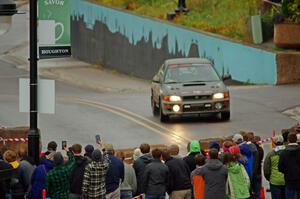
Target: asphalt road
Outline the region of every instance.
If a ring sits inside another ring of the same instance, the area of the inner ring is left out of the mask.
[[[176,118],[167,124],[161,124],[158,119],[152,116],[150,105],[150,92],[117,93],[103,92],[97,92],[77,87],[60,82],[56,82],[56,111],[55,115],[39,114],[39,126],[41,130],[43,143],[53,140],[59,142],[66,139],[70,144],[77,142],[83,144],[94,143],[94,134],[100,134],[104,141],[112,143],[118,148],[134,147],[143,142],[162,144],[178,143],[184,149],[188,140],[227,135],[243,130],[255,132],[262,137],[270,137],[273,129],[278,132],[283,128],[289,127],[296,122],[280,112],[300,104],[300,85],[270,86],[250,86],[230,87],[231,97],[232,119],[228,122],[221,122],[213,118],[198,117],[182,118]],[[18,69],[14,66],[0,61],[0,124],[6,126],[28,126],[29,120],[29,113],[20,113],[18,109],[18,78],[28,76],[28,72]],[[4,53],[22,44],[28,40],[27,30],[28,14],[15,16],[12,28],[8,34],[0,37],[0,53]],[[26,7],[20,9],[27,11]]]

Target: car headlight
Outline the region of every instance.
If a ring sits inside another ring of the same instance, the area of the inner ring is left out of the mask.
[[[175,102],[182,101],[181,97],[179,96],[170,96],[170,100],[171,102]]]
[[[213,95],[213,99],[224,99],[224,93],[216,93]]]
[[[180,96],[164,96],[163,99],[164,101],[177,102],[182,101],[182,100]]]

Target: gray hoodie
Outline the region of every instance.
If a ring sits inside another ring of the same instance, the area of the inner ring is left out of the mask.
[[[198,170],[199,174],[203,176],[205,183],[205,199],[225,199],[226,197],[226,184],[228,173],[227,168],[223,165],[221,161],[217,159],[211,159],[201,168]]]

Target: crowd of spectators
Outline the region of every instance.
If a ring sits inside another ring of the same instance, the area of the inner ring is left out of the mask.
[[[199,140],[192,140],[188,145],[188,154],[181,157],[178,145],[170,145],[166,149],[152,148],[145,142],[133,151],[133,162],[129,163],[123,151],[115,151],[112,144],[100,144],[96,149],[91,145],[86,145],[83,151],[81,144],[74,144],[70,147],[64,147],[65,157],[61,152],[57,152],[57,144],[53,141],[48,144],[47,151],[41,154],[39,165],[35,166],[27,156],[27,149],[22,146],[17,152],[8,149],[0,156],[0,171],[14,171],[14,175],[9,178],[0,180],[0,198],[7,199],[17,199],[21,198],[38,199],[44,198],[59,199],[121,199],[139,198],[154,199],[163,199],[167,196],[171,199],[240,199],[253,198],[258,199],[262,198],[262,173],[269,182],[272,198],[279,199],[285,198],[289,199],[300,198],[300,147],[297,142],[300,142],[300,136],[291,132],[286,138],[286,144],[283,136],[279,135],[272,138],[274,148],[264,157],[264,151],[260,143],[260,138],[253,133],[237,134],[221,143],[210,141],[208,149],[204,151],[201,147]]]

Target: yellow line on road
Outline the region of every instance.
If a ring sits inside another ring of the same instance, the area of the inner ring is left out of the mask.
[[[181,148],[185,148],[187,142],[186,139],[182,139],[182,137],[175,134],[173,133],[175,132],[170,133],[170,130],[164,127],[162,128],[167,130],[167,132],[164,132],[157,129],[147,124],[148,120],[151,124],[155,124],[156,127],[163,127],[160,125],[158,125],[150,120],[147,119],[121,108],[113,106],[99,102],[89,101],[91,100],[86,100],[78,98],[70,98],[68,99],[64,97],[59,99],[65,101],[70,101],[85,105],[94,107],[102,109],[106,111],[110,112],[127,119],[140,125],[143,127],[148,129],[156,133],[172,139],[172,141],[177,143],[180,147]],[[144,122],[137,119],[145,120],[147,122]]]

